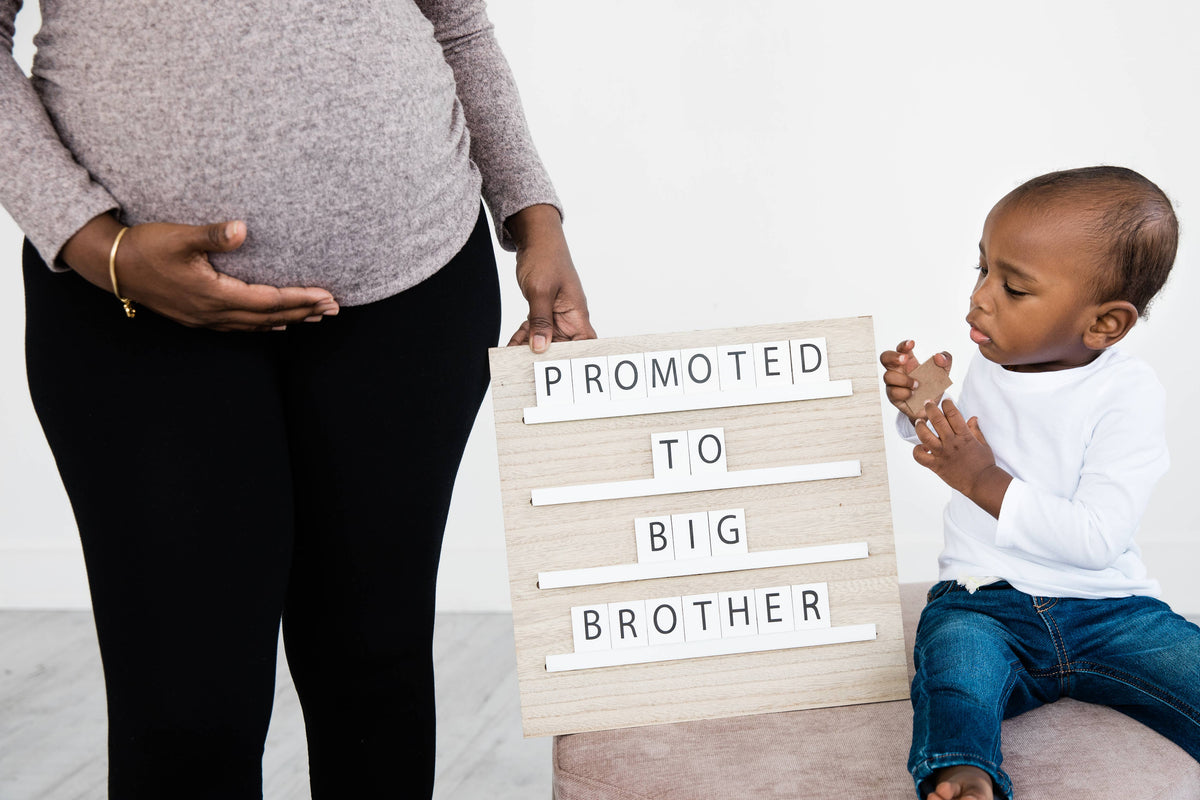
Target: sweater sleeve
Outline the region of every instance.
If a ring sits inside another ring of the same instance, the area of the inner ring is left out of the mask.
[[[22,0],[0,0],[0,44],[8,55],[0,57],[0,140],[5,143],[0,149],[0,202],[35,246],[46,262],[59,271],[66,268],[55,260],[66,241],[93,217],[120,206],[76,161],[60,139],[36,91],[12,55],[16,16],[22,5]]]
[[[1165,392],[1152,376],[1105,397],[1105,410],[1098,418],[1085,450],[1078,485],[1071,497],[1062,497],[1014,477],[1003,500],[996,533],[996,545],[1085,569],[1100,570],[1114,563],[1131,545],[1157,480],[1164,474],[1169,463],[1165,430]]]
[[[506,220],[513,214],[529,206],[542,203],[554,205],[562,215],[561,205],[533,144],[510,68],[496,40],[482,0],[416,0],[421,10],[432,23],[447,62],[452,67],[471,138],[471,157],[482,173],[483,193],[497,223],[497,233],[502,247],[512,251],[516,247],[505,226]]]

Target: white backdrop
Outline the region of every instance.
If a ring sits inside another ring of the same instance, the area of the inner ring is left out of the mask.
[[[567,207],[567,231],[600,334],[610,336],[873,314],[880,348],[914,337],[921,357],[945,348],[957,355],[959,378],[972,349],[963,323],[983,217],[1001,195],[1033,174],[1097,163],[1129,165],[1157,181],[1175,201],[1184,231],[1175,276],[1126,345],[1153,364],[1168,390],[1173,468],[1160,485],[1139,536],[1148,564],[1179,611],[1200,612],[1200,587],[1190,573],[1199,560],[1200,508],[1193,497],[1200,468],[1200,435],[1189,414],[1199,380],[1191,363],[1190,302],[1199,297],[1194,229],[1200,207],[1200,156],[1196,154],[1200,63],[1193,54],[1200,7],[1185,0],[1142,2],[1011,2],[1003,4],[863,2],[609,0],[602,4],[539,0],[493,0],[489,10],[521,88],[536,140]],[[8,298],[0,324],[0,606],[85,606],[86,588],[72,518],[24,388],[18,230],[5,216],[0,219],[0,297]],[[438,605],[443,610],[505,610],[508,603],[490,401],[470,442],[447,535]],[[889,435],[889,465],[901,580],[933,580],[946,488],[911,462],[908,446]],[[526,312],[511,276],[512,258],[502,253],[506,339]],[[18,56],[27,63],[36,9],[22,13]]]

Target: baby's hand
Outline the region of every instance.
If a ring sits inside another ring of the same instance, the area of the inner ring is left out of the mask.
[[[880,361],[885,369],[883,380],[889,401],[913,421],[926,418],[924,407],[910,408],[909,401],[920,384],[910,376],[920,365],[912,352],[915,344],[913,340],[905,340],[898,345],[896,351],[886,351],[881,354]],[[952,363],[952,356],[947,352],[937,353],[933,358],[934,363],[948,373]],[[940,396],[934,399],[936,404],[940,400]]]
[[[1003,498],[1013,477],[996,464],[995,457],[982,432],[977,416],[966,420],[951,399],[946,399],[940,408],[930,400],[924,407],[929,419],[914,423],[920,443],[913,450],[915,460],[935,473],[950,487],[960,492],[998,520]]]

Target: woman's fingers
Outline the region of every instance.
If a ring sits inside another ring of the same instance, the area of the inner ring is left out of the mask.
[[[277,287],[260,284],[250,284],[215,270],[207,258],[208,253],[234,251],[244,243],[247,232],[243,222],[234,221],[197,226],[162,223],[149,223],[131,228],[118,253],[117,269],[123,292],[136,302],[184,325],[222,330],[268,331],[309,319],[318,320],[337,313],[339,306],[329,291],[318,287]]]

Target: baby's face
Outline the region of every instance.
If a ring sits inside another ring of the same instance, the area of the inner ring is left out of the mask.
[[[1084,334],[1097,317],[1094,290],[1099,255],[1084,231],[1085,214],[1066,205],[1053,209],[1029,210],[1023,203],[1002,201],[988,215],[980,244],[979,274],[970,301],[970,335],[984,357],[1015,371],[1039,372],[1074,368],[1090,362],[1100,353],[1084,345]]]

